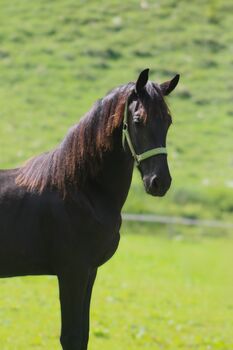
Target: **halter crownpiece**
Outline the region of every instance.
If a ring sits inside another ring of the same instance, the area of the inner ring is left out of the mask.
[[[130,135],[128,129],[128,99],[126,102],[124,113],[123,125],[122,136],[122,145],[124,150],[125,148],[125,142],[127,141],[129,148],[137,166],[144,160],[145,160],[153,156],[161,154],[167,154],[167,152],[166,147],[159,147],[151,149],[142,153],[138,155],[135,151],[134,147],[132,143]]]

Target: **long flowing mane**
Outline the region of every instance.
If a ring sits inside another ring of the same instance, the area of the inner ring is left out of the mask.
[[[113,90],[102,99],[96,102],[92,108],[80,121],[80,122],[72,127],[59,146],[53,150],[35,157],[27,161],[25,165],[19,168],[16,180],[17,185],[25,187],[28,191],[35,191],[41,193],[44,189],[55,188],[65,197],[69,189],[75,186],[81,186],[87,177],[95,176],[99,169],[104,152],[111,149],[113,137],[112,138],[113,131],[121,125],[123,118],[125,104],[134,86],[134,82],[129,84],[121,86]]]

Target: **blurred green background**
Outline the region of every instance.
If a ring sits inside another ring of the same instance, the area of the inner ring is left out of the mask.
[[[16,167],[32,156],[53,148],[61,141],[70,126],[78,121],[97,99],[104,96],[112,87],[135,80],[140,70],[150,67],[150,80],[162,82],[171,78],[177,72],[181,74],[181,83],[168,100],[174,119],[168,137],[169,162],[173,180],[172,188],[165,198],[154,198],[146,195],[138,173],[135,171],[132,187],[124,211],[138,213],[149,213],[203,219],[215,219],[232,222],[233,202],[233,149],[232,144],[233,122],[233,36],[232,23],[233,4],[231,0],[158,1],[146,0],[111,1],[45,0],[32,1],[26,0],[0,0],[0,168]],[[114,259],[101,269],[94,294],[92,313],[91,350],[154,349],[232,349],[233,304],[230,295],[232,275],[232,240],[230,230],[153,225],[125,224],[122,229],[123,237],[119,251]],[[58,349],[59,315],[56,280],[52,278],[31,278],[3,279],[0,283],[0,350],[31,349]]]

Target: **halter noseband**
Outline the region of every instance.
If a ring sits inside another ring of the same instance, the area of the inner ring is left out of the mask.
[[[134,147],[132,143],[130,135],[128,129],[128,99],[126,102],[124,113],[123,125],[122,136],[122,145],[124,150],[125,148],[125,142],[127,141],[129,148],[137,166],[144,160],[145,160],[153,156],[161,154],[167,154],[167,152],[166,147],[159,147],[151,149],[140,154],[136,154]]]

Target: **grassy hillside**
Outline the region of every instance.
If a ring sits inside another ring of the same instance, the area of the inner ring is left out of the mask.
[[[181,75],[181,84],[169,99],[174,121],[168,140],[170,166],[173,177],[173,188],[165,199],[156,199],[146,196],[139,177],[136,171],[131,193],[125,207],[126,211],[149,212],[168,214],[178,214],[194,217],[212,217],[230,219],[233,209],[232,199],[233,191],[233,162],[232,141],[233,119],[232,93],[233,87],[232,70],[233,66],[232,51],[233,34],[232,29],[232,17],[233,5],[231,0],[189,1],[145,1],[131,0],[124,2],[118,0],[104,1],[46,0],[32,1],[0,0],[0,164],[2,168],[17,166],[30,156],[52,148],[63,138],[69,126],[75,123],[91,106],[96,99],[105,95],[110,88],[135,79],[139,71],[146,67],[151,67],[151,79],[160,82],[171,77],[178,71]]]

